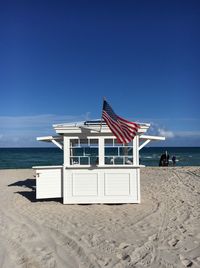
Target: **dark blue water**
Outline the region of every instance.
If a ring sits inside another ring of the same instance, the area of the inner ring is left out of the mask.
[[[63,151],[57,148],[0,148],[0,169],[25,168],[31,168],[32,166],[43,165],[63,165]],[[171,158],[174,154],[177,158],[177,166],[200,166],[200,147],[171,147],[167,148],[159,147],[145,147],[140,152],[140,164],[143,164],[147,166],[158,166],[160,155],[167,150]]]
[[[7,169],[18,168],[31,168],[32,166],[43,165],[59,165],[63,163],[63,151],[57,148],[0,148],[0,169],[9,168]]]

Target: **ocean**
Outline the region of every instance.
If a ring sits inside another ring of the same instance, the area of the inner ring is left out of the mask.
[[[57,165],[62,165],[63,161],[63,156],[61,150],[57,148],[0,148],[0,169],[10,169],[31,168],[32,166]],[[177,160],[176,166],[200,166],[200,147],[171,147],[167,148],[159,147],[144,147],[140,152],[140,164],[148,166],[158,166],[160,157],[162,153],[164,153],[166,149],[170,156],[170,160],[173,155],[175,155]],[[172,162],[169,163],[172,165]]]

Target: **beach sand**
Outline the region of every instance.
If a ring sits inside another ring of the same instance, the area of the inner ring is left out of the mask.
[[[0,267],[16,268],[20,267],[27,268],[63,267],[68,268],[112,267],[116,268],[137,267],[200,267],[200,168],[196,167],[177,168],[142,168],[141,173],[141,204],[103,205],[63,205],[60,200],[51,200],[39,201],[35,200],[35,182],[34,173],[31,169],[17,170],[0,170]]]

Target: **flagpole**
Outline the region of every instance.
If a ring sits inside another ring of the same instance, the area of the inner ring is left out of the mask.
[[[102,128],[103,118],[101,114],[101,118],[100,131],[98,132],[101,132]],[[103,105],[105,100],[106,100],[104,96],[103,98]],[[103,113],[103,109],[102,107],[102,111]]]

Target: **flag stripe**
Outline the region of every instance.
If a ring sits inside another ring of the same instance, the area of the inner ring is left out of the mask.
[[[104,119],[113,133],[117,138],[120,142],[121,143],[127,143],[127,142],[126,138],[124,134],[121,130],[115,123],[112,118],[111,118],[106,114],[108,113],[104,113],[103,116]]]
[[[140,126],[134,122],[132,122],[120,117],[119,115],[118,118],[120,120],[121,120],[129,125],[131,125],[135,127],[139,128]]]
[[[131,129],[135,129],[133,130],[138,129],[137,125],[135,125],[129,124],[120,119],[117,120],[120,122],[120,123],[125,125],[129,127]]]
[[[137,133],[138,129],[140,126],[137,124],[133,122],[131,122],[123,118],[122,118],[115,114],[111,106],[104,100],[103,106],[102,117],[105,121],[112,132],[117,138],[118,141],[125,144],[129,142],[134,138]]]
[[[106,114],[108,113],[104,113],[105,116],[108,122],[108,126],[112,129],[111,130],[116,137],[118,138],[118,141],[119,139],[121,143],[127,143],[126,137],[123,132],[115,123],[112,118],[111,118]],[[113,128],[114,130],[113,132],[112,130]]]
[[[125,125],[122,125],[122,128],[126,131],[131,135],[135,135],[137,131],[136,129],[132,130],[134,129],[131,129]]]
[[[123,131],[122,127],[117,125],[116,125],[115,121],[106,114],[106,116],[104,112],[104,114],[105,118],[107,122],[106,122],[115,136],[116,136],[121,143],[127,143],[131,141],[132,139],[133,138],[128,135],[127,135],[126,131]]]

